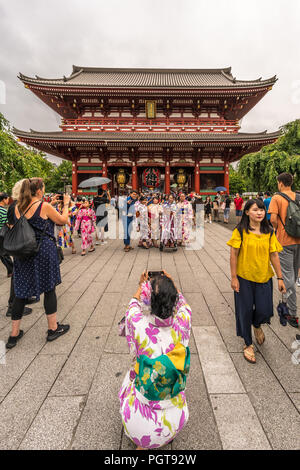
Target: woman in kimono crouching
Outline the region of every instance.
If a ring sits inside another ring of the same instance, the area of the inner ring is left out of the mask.
[[[191,310],[182,294],[177,290],[171,277],[164,271],[163,275],[159,274],[149,281],[147,273],[142,274],[137,292],[131,300],[125,318],[125,334],[133,361],[132,366],[126,375],[119,394],[122,421],[126,435],[136,444],[137,450],[158,448],[170,443],[187,423],[189,415],[185,393],[185,386],[190,364],[190,352],[188,347],[191,330]]]

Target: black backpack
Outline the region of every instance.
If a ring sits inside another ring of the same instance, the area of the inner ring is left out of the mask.
[[[31,204],[24,214],[20,214],[20,217],[14,225],[10,228],[6,226],[5,232],[3,235],[3,248],[5,252],[11,256],[15,257],[19,259],[26,259],[36,255],[39,251],[43,236],[45,232],[47,224],[46,223],[39,243],[37,243],[35,232],[34,230],[26,218],[25,215],[34,204],[40,201],[37,201]]]
[[[278,215],[283,226],[287,234],[294,238],[300,238],[300,194],[296,192],[296,197],[295,201],[285,194],[280,192],[277,193],[288,201],[287,213],[286,216],[285,225],[283,222],[279,213]]]

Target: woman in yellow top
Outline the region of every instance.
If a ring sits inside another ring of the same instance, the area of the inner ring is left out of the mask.
[[[265,339],[261,324],[270,323],[270,319],[273,315],[273,287],[272,278],[274,273],[270,263],[272,263],[278,279],[278,287],[280,292],[287,292],[283,281],[278,252],[283,250],[277,239],[274,231],[267,220],[265,207],[261,199],[251,199],[245,204],[241,220],[233,232],[231,238],[227,243],[231,248],[230,260],[231,274],[231,286],[234,291],[237,335],[243,337],[245,342],[244,351],[244,356],[246,360],[252,363],[256,362],[252,340],[251,328],[253,324],[256,341],[261,345]]]

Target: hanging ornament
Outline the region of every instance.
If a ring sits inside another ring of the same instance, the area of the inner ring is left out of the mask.
[[[159,186],[160,182],[160,171],[157,169],[152,168],[148,168],[143,171],[143,183],[146,187],[154,189],[154,188]]]

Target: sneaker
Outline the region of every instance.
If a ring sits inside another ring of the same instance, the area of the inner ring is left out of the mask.
[[[52,341],[63,335],[69,331],[70,327],[70,325],[62,325],[58,323],[57,324],[57,329],[53,331],[54,330],[48,330],[47,341]]]
[[[27,307],[24,308],[23,316],[24,316],[28,315],[32,313],[32,309]],[[12,307],[9,306],[7,311],[6,313],[6,317],[11,317],[12,315]]]
[[[297,286],[300,287],[300,277],[298,277],[297,282]]]
[[[100,241],[98,239],[95,243],[96,246],[100,245]]]
[[[285,317],[287,318],[286,319],[290,326],[297,328],[299,327],[298,322],[298,317],[289,315]]]
[[[17,342],[21,339],[24,333],[23,330],[20,330],[19,335],[15,337],[11,336],[9,338],[7,344],[6,342],[6,347],[7,349],[11,349],[16,346]]]

